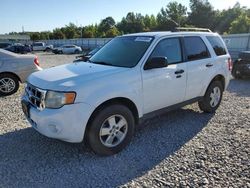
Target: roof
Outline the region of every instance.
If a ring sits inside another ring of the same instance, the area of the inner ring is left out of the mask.
[[[214,35],[217,33],[205,32],[184,32],[180,31],[176,32],[166,31],[160,31],[158,32],[147,32],[137,33],[122,35],[125,36],[143,36],[159,38],[164,36],[179,35],[206,35],[206,36],[209,35]]]

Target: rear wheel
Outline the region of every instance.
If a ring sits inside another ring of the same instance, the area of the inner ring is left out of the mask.
[[[19,81],[17,77],[11,74],[5,73],[1,74],[0,75],[0,96],[7,96],[13,94],[18,90],[19,86]]]
[[[75,54],[79,54],[81,52],[79,50],[75,50]]]
[[[219,106],[221,102],[223,93],[223,87],[221,82],[219,81],[215,81],[211,83],[206,92],[204,97],[203,97],[202,101],[199,101],[199,108],[203,111],[209,113],[214,113]]]
[[[125,106],[116,104],[118,105],[111,105],[104,108],[97,113],[93,119],[89,126],[90,126],[87,135],[88,142],[90,146],[94,152],[100,155],[111,155],[119,152],[126,147],[131,140],[134,132],[135,123],[133,115],[131,111]]]

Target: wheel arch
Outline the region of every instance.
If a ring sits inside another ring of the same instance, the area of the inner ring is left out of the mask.
[[[23,82],[22,81],[18,75],[12,72],[4,71],[6,72],[0,72],[0,75],[5,74],[9,74],[15,76],[18,80],[19,82]]]
[[[217,75],[213,78],[209,84],[209,86],[210,86],[212,82],[216,81],[220,81],[221,82],[223,87],[223,92],[225,89],[225,77],[223,75],[219,74]]]
[[[85,135],[88,131],[91,121],[93,121],[93,120],[97,113],[101,111],[101,110],[107,106],[115,104],[121,104],[125,106],[130,109],[135,119],[135,124],[138,124],[139,122],[139,113],[136,104],[131,100],[127,98],[123,97],[117,97],[115,98],[109,99],[102,103],[97,107],[95,109],[92,113],[87,123],[86,129],[85,131]],[[85,137],[87,136],[83,136]]]
[[[225,83],[226,85],[225,81],[225,77],[221,74],[218,74],[212,78],[208,85],[204,88],[201,96],[204,96],[207,90],[211,84],[215,81],[220,81],[221,82],[223,87],[223,92],[225,89]]]

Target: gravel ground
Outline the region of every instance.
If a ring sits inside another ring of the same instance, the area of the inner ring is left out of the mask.
[[[214,115],[201,113],[196,104],[150,119],[140,125],[132,142],[125,150],[116,155],[108,157],[98,157],[80,144],[71,144],[44,137],[35,131],[28,125],[21,110],[20,101],[20,96],[23,91],[23,86],[15,95],[0,98],[0,187],[118,187],[187,187],[250,187],[250,80],[232,80],[224,96],[221,106]],[[46,55],[42,53],[38,55],[43,68],[71,62],[75,56],[57,55]]]

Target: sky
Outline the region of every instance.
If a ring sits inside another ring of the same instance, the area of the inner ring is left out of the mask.
[[[13,31],[17,32],[21,32],[23,27],[25,31],[41,31],[52,30],[55,28],[64,26],[70,22],[72,22],[79,26],[85,26],[91,24],[99,23],[103,19],[111,15],[116,21],[120,21],[128,12],[142,13],[143,15],[148,14],[152,14],[157,15],[161,8],[166,6],[172,0],[0,0],[0,34],[8,33]],[[209,0],[215,9],[226,9],[233,6],[238,1],[236,0]],[[250,0],[238,0],[241,5],[244,6],[250,7]],[[179,0],[178,2],[188,7],[189,5],[189,0]]]

